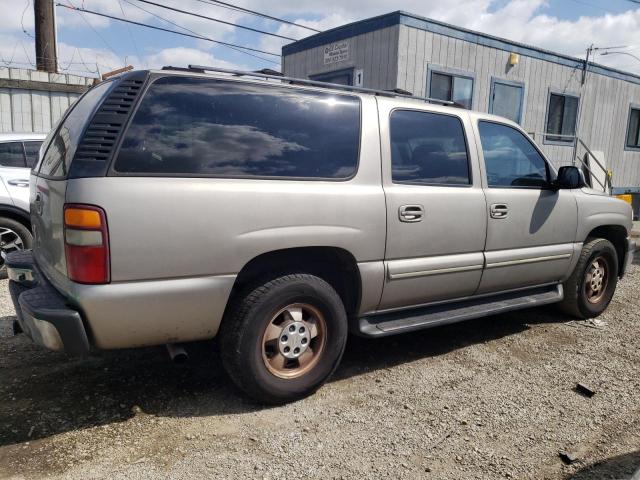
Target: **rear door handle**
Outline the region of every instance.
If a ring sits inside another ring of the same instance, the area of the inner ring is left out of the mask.
[[[29,180],[23,179],[13,179],[6,182],[9,184],[13,186],[24,187],[29,187]]]
[[[398,215],[401,222],[414,223],[419,222],[423,219],[424,215],[424,207],[421,205],[404,205],[399,207]]]
[[[508,205],[506,204],[492,204],[490,208],[490,214],[491,218],[498,219],[502,219],[507,217],[508,213]]]

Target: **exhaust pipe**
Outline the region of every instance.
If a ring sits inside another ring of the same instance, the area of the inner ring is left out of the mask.
[[[171,360],[175,363],[180,364],[184,363],[188,360],[188,355],[186,351],[182,346],[177,344],[170,343],[165,345]]]

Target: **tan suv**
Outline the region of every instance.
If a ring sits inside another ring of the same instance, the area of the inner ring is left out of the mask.
[[[259,401],[280,402],[301,398],[321,386],[339,365],[349,331],[366,336],[391,335],[505,311],[557,302],[578,318],[598,315],[606,308],[632,254],[630,205],[587,188],[577,167],[554,168],[518,125],[497,117],[396,94],[251,73],[227,72],[206,73],[203,67],[130,72],[91,88],[74,106],[45,141],[39,162],[31,177],[31,217],[34,233],[34,250],[10,255],[7,264],[20,328],[42,346],[84,355],[92,348],[111,349],[163,344],[173,345],[218,337],[225,367],[236,384]]]

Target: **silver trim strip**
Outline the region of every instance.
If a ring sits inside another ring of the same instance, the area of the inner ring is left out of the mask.
[[[553,255],[523,259],[513,260],[500,262],[488,263],[485,268],[495,268],[507,266],[535,263],[546,261],[557,260],[561,259],[570,258],[572,254],[570,253],[563,254]]]
[[[466,266],[454,267],[430,270],[422,271],[409,272],[397,273],[389,273],[389,280],[394,280],[406,278],[413,278],[418,277],[435,275],[459,272],[477,270],[481,270],[483,267],[483,265],[472,265],[470,266]]]

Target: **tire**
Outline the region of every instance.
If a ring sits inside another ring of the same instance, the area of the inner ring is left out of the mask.
[[[21,223],[15,220],[4,217],[0,217],[0,250],[3,255],[19,250],[28,249],[32,248],[33,237],[29,229]],[[4,260],[4,255],[0,259],[0,278],[6,278],[6,268]]]
[[[582,249],[581,255],[573,272],[569,279],[563,284],[565,297],[560,306],[564,312],[575,317],[583,319],[597,317],[607,308],[614,294],[618,278],[618,257],[614,246],[610,241],[601,238],[588,239]],[[592,280],[597,286],[600,275],[600,289],[593,289]],[[597,261],[598,267],[594,267]]]
[[[279,404],[294,401],[310,395],[326,382],[336,369],[342,357],[346,344],[348,327],[345,309],[340,297],[330,285],[320,278],[309,274],[290,274],[273,279],[248,289],[236,299],[221,326],[219,337],[222,362],[230,378],[241,390],[260,403]]]

